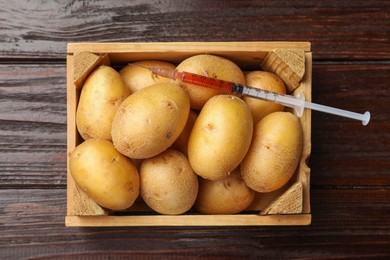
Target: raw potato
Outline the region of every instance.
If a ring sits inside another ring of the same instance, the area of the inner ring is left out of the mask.
[[[140,172],[141,182],[141,188],[140,192],[143,199],[150,208],[161,214],[182,214],[189,210],[193,205],[196,199],[198,191],[198,177],[193,171],[186,157],[181,153],[172,149],[169,149],[164,152],[152,158],[147,159],[143,161]]]
[[[285,185],[293,175],[297,167],[301,157],[303,141],[302,134],[302,129],[297,117],[289,112],[275,112],[263,118],[255,127],[252,143],[250,148],[241,165],[241,173],[246,184],[255,191],[262,192],[270,192],[278,189]]]
[[[250,205],[254,198],[255,192],[248,187],[242,179],[242,178],[238,168],[229,175],[222,179],[216,181],[212,181],[200,178],[198,196],[194,206],[195,209],[201,213],[206,214],[236,214],[246,209]]]
[[[269,72],[259,71],[253,71],[245,74],[246,85],[256,88],[278,93],[282,94],[286,94],[286,88],[282,80],[275,74]],[[248,97],[243,97],[243,99],[249,106],[251,110],[254,120],[254,124],[258,123],[261,119],[270,113],[283,110],[284,106],[280,104],[270,102],[252,98]]]
[[[130,158],[141,159],[152,157],[162,152],[172,145],[184,128],[187,120],[190,109],[190,103],[188,95],[183,89],[176,84],[166,83],[155,84],[138,91],[131,95],[122,103],[117,112],[112,125],[112,134],[113,142],[117,150]]]
[[[77,146],[70,155],[70,171],[74,180],[79,187],[98,204],[106,208],[114,210],[121,210],[129,208],[135,201],[139,194],[139,188],[140,182],[138,172],[135,166],[130,159],[119,153],[114,147],[112,143],[106,140],[90,139]]]
[[[76,115],[76,124],[79,132],[83,139],[86,140],[92,138],[104,139],[110,141],[112,140],[111,133],[112,122],[118,108],[123,101],[130,93],[124,84],[118,72],[108,66],[103,65],[93,71],[85,82],[81,92]]]
[[[145,68],[155,67],[171,69],[175,69],[176,66],[170,63],[162,61],[152,60],[146,60],[144,61],[140,61],[131,63],[135,65],[128,65],[123,68],[119,72],[123,79],[125,84],[129,89],[131,93],[133,93],[148,86],[160,83],[169,83],[171,80],[167,78],[157,76],[149,71],[148,69],[137,67],[138,66],[147,67]]]
[[[172,146],[172,148],[181,152],[186,155],[188,154],[188,143],[189,137],[191,133],[193,127],[197,118],[197,114],[194,111],[190,110],[190,111],[187,122],[184,129],[183,130],[180,135],[177,139]]]
[[[188,148],[188,155],[191,166],[197,174],[206,179],[213,180],[221,179],[226,176],[240,164],[248,150],[251,142],[253,129],[253,121],[251,113],[248,106],[244,101],[237,97],[232,95],[218,95],[213,97],[205,104],[198,117],[193,128],[189,139]]]
[[[241,70],[236,64],[229,60],[218,56],[212,55],[201,54],[186,59],[180,63],[177,67],[177,71],[185,71],[206,76],[237,83],[244,84],[245,82],[244,74]],[[218,94],[221,94],[221,92],[217,90],[199,86],[191,84],[181,84],[183,87],[189,94],[191,102],[191,108],[197,110],[201,109],[206,102],[212,97]]]

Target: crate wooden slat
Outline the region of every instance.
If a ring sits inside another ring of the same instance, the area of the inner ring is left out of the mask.
[[[147,212],[143,214],[145,207],[141,206],[127,212],[123,215],[111,215],[90,199],[76,186],[69,171],[69,165],[67,175],[67,214],[65,222],[67,226],[169,226],[175,225],[180,226],[204,226],[291,225],[307,225],[311,223],[310,206],[310,169],[306,164],[311,151],[311,115],[310,110],[305,110],[300,120],[302,126],[304,142],[302,156],[297,170],[291,181],[283,188],[275,192],[265,195],[258,194],[246,213],[231,215],[204,215],[188,213],[183,215],[173,216],[164,216]],[[80,90],[74,86],[73,64],[74,54],[87,51],[98,54],[108,54],[109,58],[114,66],[122,66],[127,63],[138,60],[153,59],[163,60],[177,64],[182,60],[193,55],[205,53],[219,55],[232,60],[244,69],[260,69],[260,63],[270,51],[280,48],[288,48],[301,49],[305,51],[305,74],[300,85],[294,92],[303,91],[307,101],[311,101],[311,90],[312,58],[310,50],[310,43],[305,42],[173,42],[171,43],[69,43],[67,53],[67,103],[68,137],[67,146],[69,163],[69,155],[82,140],[77,131],[75,120],[76,111]],[[302,214],[276,215],[263,215],[257,214],[296,182],[301,182],[303,189]]]
[[[282,225],[286,226],[295,225],[306,225],[311,223],[311,214],[287,215],[274,215],[260,216],[256,214],[238,214],[236,215],[192,215],[170,216],[165,215],[127,216],[86,216],[82,217],[76,216],[67,216],[66,221],[66,226],[83,226],[87,227],[114,226],[255,226],[262,225],[266,226],[275,225]]]
[[[183,42],[169,43],[164,42],[160,43],[68,43],[68,56],[78,52],[88,51],[96,53],[108,53],[113,63],[124,63],[131,61],[150,59],[158,59],[165,60],[177,63],[194,54],[205,53],[213,54],[223,56],[245,67],[255,67],[260,68],[259,64],[270,51],[276,48],[291,48],[302,49],[306,52],[310,52],[310,43],[306,42]]]

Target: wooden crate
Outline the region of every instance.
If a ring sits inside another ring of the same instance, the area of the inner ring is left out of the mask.
[[[275,49],[304,49],[305,65],[305,73],[300,85],[294,92],[303,91],[307,101],[311,101],[311,88],[312,58],[310,48],[310,43],[306,42],[175,42],[171,43],[68,43],[67,55],[67,128],[68,132],[67,143],[68,160],[67,181],[67,215],[65,221],[66,226],[231,226],[284,225],[307,225],[311,223],[310,204],[310,171],[307,162],[311,149],[311,111],[306,109],[300,120],[303,129],[304,141],[302,156],[297,170],[290,182],[281,189],[261,196],[257,195],[251,206],[243,213],[231,215],[203,215],[191,211],[183,215],[172,216],[168,215],[161,215],[153,212],[139,199],[128,211],[118,213],[106,211],[94,202],[76,186],[69,170],[69,155],[82,140],[77,131],[75,120],[76,111],[80,89],[75,87],[74,80],[74,70],[80,64],[74,64],[74,55],[85,51],[101,55],[106,53],[113,66],[119,67],[133,61],[149,59],[165,60],[176,64],[188,57],[198,54],[215,54],[232,60],[244,70],[260,70],[260,64],[269,52]],[[297,214],[279,214],[275,215],[259,214],[261,210],[265,209],[273,200],[287,194],[289,188],[297,183],[301,184],[301,198],[302,210]]]

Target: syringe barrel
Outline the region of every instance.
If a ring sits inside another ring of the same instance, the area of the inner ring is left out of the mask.
[[[211,88],[227,93],[232,93],[234,83],[210,77],[200,75],[188,72],[178,72],[178,79],[185,83],[192,84],[199,86]]]
[[[295,108],[295,107],[304,105],[301,100],[294,97],[295,96],[290,96],[277,93],[264,90],[251,87],[245,86],[242,93],[243,95],[275,103],[278,103],[288,107]]]
[[[283,105],[291,108],[304,107],[304,100],[297,98],[293,96],[288,95],[278,94],[275,101],[276,102]]]

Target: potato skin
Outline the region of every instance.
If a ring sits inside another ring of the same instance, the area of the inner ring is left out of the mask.
[[[161,83],[147,87],[136,92],[129,96],[120,106],[115,116],[112,127],[112,134],[113,142],[117,150],[128,157],[138,159],[145,159],[156,155],[162,152],[172,145],[184,128],[187,120],[190,108],[190,103],[188,95],[183,89],[176,84],[166,83]]]
[[[196,199],[198,191],[198,177],[193,171],[186,157],[181,153],[172,149],[169,149],[154,157],[144,160],[141,166],[140,172],[141,186],[140,194],[148,206],[157,212],[163,214],[180,214],[184,213],[190,209],[194,203]]]
[[[225,58],[218,56],[214,55],[200,54],[188,58],[182,61],[177,67],[177,71],[185,71],[201,75],[242,84],[244,84],[245,80],[244,75],[240,68],[233,62]],[[188,93],[190,97],[191,103],[191,108],[196,110],[200,110],[209,99],[214,96],[223,93],[217,90],[186,83],[180,84]]]
[[[79,132],[83,139],[86,140],[92,138],[104,139],[111,141],[112,139],[111,134],[112,122],[118,108],[123,101],[130,93],[124,84],[118,72],[111,67],[102,65],[93,71],[87,79],[84,84],[81,92],[76,115],[76,124]]]
[[[236,96],[230,95],[218,95],[211,98],[205,105],[201,111],[196,121],[191,133],[188,144],[188,155],[191,166],[197,174],[206,179],[215,180],[225,177],[239,165],[249,148],[251,142],[253,129],[253,121],[251,113],[246,103]]]
[[[285,185],[293,175],[297,167],[301,157],[303,144],[302,129],[297,117],[289,112],[275,112],[268,115],[255,125],[253,139],[249,150],[241,164],[241,173],[245,182],[249,187],[258,192],[270,192],[278,189]]]
[[[256,88],[282,94],[286,94],[286,88],[282,80],[275,74],[269,72],[261,71],[253,71],[246,74],[245,77],[246,85]],[[254,124],[258,123],[261,119],[272,112],[281,111],[284,109],[284,106],[280,104],[252,98],[248,97],[243,97],[243,99],[249,106],[251,110],[253,118]]]
[[[98,204],[106,208],[114,210],[121,210],[129,208],[135,201],[139,194],[139,187],[140,183],[138,171],[132,161],[118,152],[114,147],[112,143],[106,140],[93,139],[89,139],[82,143],[74,149],[70,156],[70,171],[74,180],[79,187]]]
[[[171,148],[179,151],[182,153],[187,156],[188,154],[188,141],[193,127],[195,123],[197,118],[197,114],[193,111],[191,109],[185,126],[185,127],[177,139],[174,143]]]
[[[246,209],[250,205],[254,198],[255,192],[248,187],[242,179],[239,169],[238,167],[229,175],[219,180],[212,181],[200,178],[198,196],[194,206],[195,209],[201,213],[206,214],[236,214]]]
[[[148,86],[160,83],[168,83],[172,81],[168,78],[160,77],[152,73],[147,69],[138,67],[136,66],[140,66],[148,68],[154,67],[171,69],[175,69],[176,67],[175,65],[167,62],[154,60],[146,60],[142,61],[138,61],[131,64],[135,65],[128,65],[123,68],[119,72],[126,86],[127,86],[131,93],[133,93]]]

